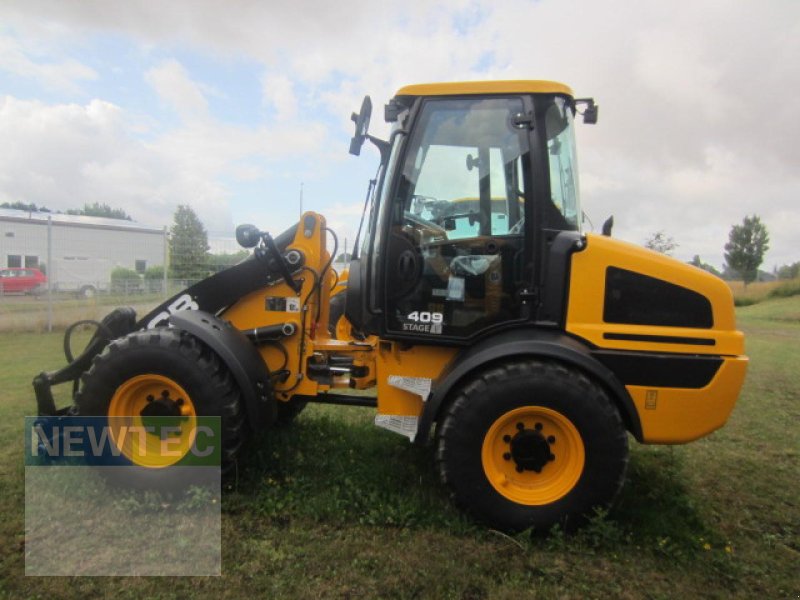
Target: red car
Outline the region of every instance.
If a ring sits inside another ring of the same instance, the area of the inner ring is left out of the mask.
[[[4,268],[0,270],[0,294],[17,293],[31,293],[35,294],[40,293],[45,289],[47,281],[46,277],[39,269],[31,268]]]

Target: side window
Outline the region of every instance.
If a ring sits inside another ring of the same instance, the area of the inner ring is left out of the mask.
[[[577,162],[573,132],[573,116],[571,110],[563,98],[557,96],[546,110],[545,117],[551,198],[551,204],[545,206],[547,225],[558,229],[579,230],[581,218],[577,172]]]

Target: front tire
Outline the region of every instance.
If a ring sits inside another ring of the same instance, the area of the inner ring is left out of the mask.
[[[220,454],[222,471],[227,471],[233,466],[245,439],[247,428],[240,390],[227,368],[211,349],[189,333],[175,329],[158,328],[153,330],[136,332],[111,342],[82,377],[82,386],[75,400],[80,416],[108,416],[112,432],[115,427],[111,422],[140,425],[150,417],[172,416],[193,422],[197,417],[220,416],[221,440]],[[133,485],[169,485],[176,477],[168,467],[172,463],[161,460],[156,451],[150,459],[122,446],[122,454],[132,466],[125,472]],[[188,452],[191,444],[180,446],[182,451]]]
[[[627,436],[618,412],[602,388],[579,372],[551,362],[528,360],[490,368],[462,385],[443,416],[438,429],[437,461],[441,477],[457,504],[488,525],[511,532],[532,528],[536,531],[545,531],[556,525],[568,530],[580,525],[595,509],[609,506],[621,488],[628,460]]]

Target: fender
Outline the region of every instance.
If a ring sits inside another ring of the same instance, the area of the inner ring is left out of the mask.
[[[641,442],[642,432],[638,413],[627,390],[614,373],[592,356],[589,347],[575,339],[560,332],[538,329],[527,328],[503,332],[481,340],[459,355],[453,361],[434,382],[430,396],[425,404],[419,421],[416,438],[417,443],[426,443],[432,426],[439,416],[446,398],[463,378],[493,362],[506,360],[513,357],[525,357],[553,359],[583,371],[603,387],[619,410],[627,429]]]
[[[255,431],[273,425],[277,414],[277,407],[275,402],[269,373],[261,356],[256,348],[244,334],[233,326],[209,313],[199,310],[187,310],[170,315],[169,324],[193,335],[209,346],[220,358],[229,369],[242,393],[249,422]]]

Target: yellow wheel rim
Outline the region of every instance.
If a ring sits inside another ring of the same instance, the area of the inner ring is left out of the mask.
[[[194,444],[196,432],[196,411],[190,397],[180,385],[166,376],[155,374],[144,374],[130,378],[117,388],[109,404],[108,417],[111,436],[120,452],[134,464],[150,468],[163,468],[174,464],[188,454]]]
[[[582,474],[585,462],[585,453],[582,438],[572,422],[560,413],[545,407],[528,406],[515,409],[504,414],[491,425],[484,439],[481,455],[484,472],[493,488],[504,497],[518,504],[533,505],[546,505],[561,499],[573,489]]]

